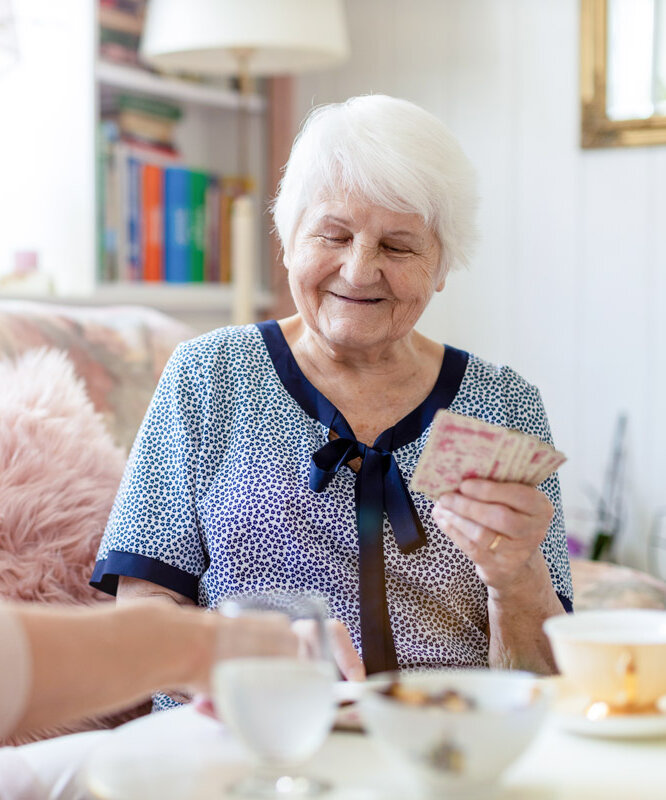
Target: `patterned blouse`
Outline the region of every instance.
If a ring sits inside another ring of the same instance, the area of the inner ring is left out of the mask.
[[[100,547],[91,585],[115,594],[119,575],[141,578],[182,593],[205,607],[216,607],[225,596],[268,591],[313,592],[326,598],[331,616],[345,623],[359,652],[363,652],[361,605],[359,599],[359,506],[368,503],[358,492],[359,475],[343,463],[313,466],[313,455],[326,452],[331,429],[346,439],[354,436],[341,414],[302,374],[276,321],[220,329],[179,345],[166,367],[136,439]],[[424,538],[422,546],[405,547],[390,521],[400,516],[391,509],[385,483],[385,505],[379,507],[379,529],[383,528],[383,581],[397,666],[403,669],[488,665],[487,594],[473,564],[431,519],[432,500],[402,488]],[[380,453],[404,487],[410,480],[426,440],[434,413],[439,407],[552,440],[539,391],[506,366],[494,366],[466,352],[447,346],[438,380],[428,398],[376,441],[369,455]],[[572,591],[558,478],[553,474],[540,487],[556,509],[542,548],[555,589],[567,611],[571,609]],[[313,481],[313,473],[325,474],[325,480]]]

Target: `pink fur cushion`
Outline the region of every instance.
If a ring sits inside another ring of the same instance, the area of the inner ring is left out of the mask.
[[[103,595],[88,585],[97,549],[124,467],[124,453],[114,443],[88,398],[82,381],[76,377],[72,364],[62,352],[43,348],[26,352],[15,361],[0,360],[0,548],[0,597],[33,601],[90,603],[103,599]]]
[[[84,604],[110,600],[108,596],[88,585],[99,543],[124,467],[125,458],[123,449],[115,445],[105,426],[102,415],[96,412],[72,364],[63,352],[42,348],[28,351],[15,360],[0,360],[0,597],[15,600]],[[74,732],[114,726],[149,710],[149,702],[115,715],[89,719],[39,732],[13,740],[14,744]]]

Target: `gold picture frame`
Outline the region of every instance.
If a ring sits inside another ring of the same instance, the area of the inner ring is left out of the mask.
[[[666,116],[653,116],[642,119],[612,120],[607,116],[607,46],[608,0],[581,0],[580,35],[581,140],[582,148],[660,145],[666,143]]]

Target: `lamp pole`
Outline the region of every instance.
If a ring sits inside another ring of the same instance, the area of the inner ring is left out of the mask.
[[[238,129],[238,164],[239,176],[237,192],[233,199],[231,213],[231,271],[233,283],[233,325],[244,325],[253,322],[256,316],[255,299],[255,258],[255,215],[253,199],[250,194],[251,181],[249,174],[249,101],[252,90],[252,81],[249,71],[249,63],[253,53],[252,48],[234,48],[233,52],[238,64],[239,96]]]

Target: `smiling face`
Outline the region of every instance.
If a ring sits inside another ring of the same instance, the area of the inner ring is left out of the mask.
[[[305,211],[285,260],[289,275],[289,283],[296,306],[307,327],[334,349],[370,350],[400,340],[409,334],[435,291],[441,291],[444,285],[444,275],[440,263],[440,245],[434,232],[425,226],[421,215],[395,212],[354,198],[324,197],[317,200]]]

